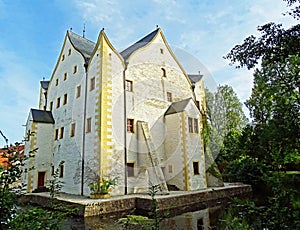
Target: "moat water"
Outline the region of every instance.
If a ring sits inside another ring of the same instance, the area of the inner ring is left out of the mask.
[[[161,223],[161,229],[166,230],[176,230],[178,229],[183,230],[187,229],[196,230],[202,230],[217,229],[222,223],[222,215],[225,209],[225,206],[217,206],[191,212],[183,213],[183,214],[167,218],[164,219]],[[83,218],[72,218],[64,223],[63,229],[67,230],[71,229],[72,230],[118,230],[126,229],[118,220],[120,220],[116,217],[112,218],[90,217]],[[141,229],[140,226],[132,226],[128,229]]]

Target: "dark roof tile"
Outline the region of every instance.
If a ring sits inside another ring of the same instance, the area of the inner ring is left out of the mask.
[[[91,55],[95,47],[95,43],[83,37],[76,34],[71,30],[68,30],[68,35],[70,40],[73,45],[84,57],[85,58],[90,58]]]
[[[174,102],[171,104],[165,113],[165,117],[167,115],[183,112],[190,100],[192,100],[192,98],[188,98],[181,101],[175,102]]]

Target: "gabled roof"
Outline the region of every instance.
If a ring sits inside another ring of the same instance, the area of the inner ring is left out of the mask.
[[[85,58],[90,58],[91,55],[95,47],[95,43],[79,35],[75,34],[72,30],[68,30],[68,36],[70,40],[70,41],[76,50],[77,49],[84,57]]]
[[[54,124],[55,122],[51,111],[39,110],[35,109],[31,109],[31,111],[32,117],[34,122],[46,123],[50,123]]]
[[[44,90],[48,90],[49,82],[51,81],[40,81],[41,86]]]
[[[169,115],[177,113],[183,112],[190,100],[192,100],[192,98],[187,98],[189,99],[185,99],[181,101],[175,102],[172,103],[169,107],[165,113],[165,117],[167,115]]]
[[[201,80],[203,76],[204,75],[196,74],[188,74],[188,76],[191,82],[194,83],[195,83]]]
[[[144,37],[138,41],[121,52],[120,53],[124,60],[127,60],[133,52],[143,47],[148,44],[148,43],[152,41],[152,39],[156,36],[159,31],[159,28],[158,28],[152,32]]]

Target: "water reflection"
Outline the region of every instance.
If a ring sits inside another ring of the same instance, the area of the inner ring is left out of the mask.
[[[192,230],[203,230],[216,229],[219,224],[219,219],[224,209],[222,206],[213,207],[205,209],[192,212],[188,212],[183,214],[168,218],[166,218],[161,224],[162,230],[185,230],[183,229]],[[89,217],[84,218],[74,218],[64,223],[63,229],[82,230],[120,230],[125,228],[119,223],[117,218],[111,218]],[[138,226],[133,227],[129,229],[142,229]]]

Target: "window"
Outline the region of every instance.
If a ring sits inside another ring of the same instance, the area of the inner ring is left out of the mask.
[[[95,77],[94,77],[90,79],[90,91],[94,90],[95,88]]]
[[[133,81],[127,80],[126,81],[126,91],[132,92],[133,91],[132,82]]]
[[[196,101],[196,105],[199,110],[200,108],[200,102],[198,101]]]
[[[76,127],[75,123],[72,123],[71,126],[70,132],[70,136],[73,137],[75,136],[75,127]]]
[[[54,175],[55,173],[54,165],[51,165],[51,175]]]
[[[162,55],[164,52],[164,51],[161,47],[160,52]]]
[[[79,98],[81,94],[81,85],[80,85],[76,87],[76,98]]]
[[[170,173],[174,172],[173,171],[172,165],[168,165],[168,172]]]
[[[193,169],[194,175],[199,175],[200,174],[199,171],[199,162],[194,161],[193,164]]]
[[[65,57],[65,55],[62,55],[62,61],[64,61]]]
[[[194,118],[194,133],[199,133],[198,120],[199,119]]]
[[[63,105],[67,104],[67,94],[64,94],[64,96]]]
[[[91,132],[91,118],[87,118],[86,123],[86,131],[87,133]]]
[[[55,85],[58,86],[59,80],[57,78],[56,81]]]
[[[52,111],[53,107],[53,101],[51,101],[50,104],[50,111]]]
[[[65,165],[61,164],[59,166],[60,171],[59,169],[59,177],[62,178],[63,178],[64,174],[64,166]]]
[[[72,55],[71,54],[71,49],[69,49],[68,52],[68,56]]]
[[[165,77],[166,77],[166,70],[163,68],[161,68],[162,72],[162,76]]]
[[[64,135],[64,127],[61,127],[60,130],[60,139],[62,139]]]
[[[56,108],[59,108],[60,106],[60,98],[61,97],[57,98]]]
[[[188,121],[189,134],[190,133],[199,133],[199,130],[198,119],[194,118],[190,118],[189,116]]]
[[[73,68],[73,73],[74,75],[77,71],[77,66],[76,64]]]
[[[132,133],[134,132],[134,119],[127,119],[127,132]]]
[[[57,140],[58,140],[58,136],[59,130],[57,129],[55,129],[55,135],[54,139]]]
[[[135,173],[134,175],[134,163],[127,163],[127,176],[130,177],[134,177]]]
[[[172,93],[168,92],[167,93],[167,101],[172,102]]]
[[[189,133],[193,133],[193,118],[188,117],[190,118],[188,118],[188,123]]]
[[[64,73],[64,78],[63,76],[64,81],[67,80],[67,73]]]

